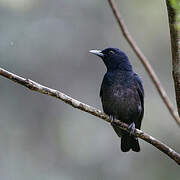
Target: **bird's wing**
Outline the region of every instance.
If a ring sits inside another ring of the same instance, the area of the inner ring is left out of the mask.
[[[139,95],[141,103],[142,110],[140,114],[138,124],[137,122],[137,127],[139,130],[141,126],[141,122],[144,114],[144,89],[142,83],[142,81],[139,76],[135,73],[134,72],[134,76],[135,82],[137,86],[137,91]]]

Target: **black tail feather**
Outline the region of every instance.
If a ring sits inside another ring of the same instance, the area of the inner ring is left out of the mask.
[[[140,147],[139,144],[138,139],[135,138],[135,137],[127,135],[123,136],[122,135],[121,142],[121,149],[123,152],[127,152],[131,149],[133,150],[131,151],[138,152],[140,151]]]

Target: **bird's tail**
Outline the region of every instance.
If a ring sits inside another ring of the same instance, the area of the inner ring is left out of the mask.
[[[135,138],[135,137],[127,135],[123,135],[121,138],[121,149],[123,152],[127,152],[131,149],[133,150],[131,151],[138,152],[140,151],[140,147],[139,144],[138,139]]]

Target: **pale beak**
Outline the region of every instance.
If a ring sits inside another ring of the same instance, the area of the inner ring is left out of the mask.
[[[89,52],[100,57],[104,57],[104,55],[101,50],[90,50]]]

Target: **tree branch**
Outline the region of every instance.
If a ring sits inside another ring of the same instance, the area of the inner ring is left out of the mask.
[[[49,88],[40,84],[29,79],[24,78],[12,73],[7,71],[2,68],[0,68],[0,75],[5,77],[19,84],[28,88],[33,91],[36,91],[42,94],[44,94],[57,98],[74,107],[75,108],[79,109],[93,115],[102,119],[109,123],[111,122],[108,116],[99,110],[93,107],[83,103],[70,97],[63,93],[54,89]],[[136,129],[135,130],[133,134],[134,136],[138,137],[151,144],[158,149],[163,152],[176,162],[179,166],[180,164],[180,154],[175,151],[169,147],[153,137],[147,134],[140,130]],[[126,130],[128,133],[129,131],[128,125],[124,123],[119,121],[120,120],[116,120],[112,123],[114,123],[122,129]]]
[[[178,13],[180,17],[180,8],[179,1],[175,1],[173,2],[178,3],[173,5],[170,0],[166,0],[168,14],[169,20],[169,24],[171,40],[172,61],[173,71],[173,73],[172,71],[174,81],[176,97],[177,106],[179,114],[180,116],[180,26],[180,18],[178,18]]]
[[[175,120],[178,125],[180,126],[180,119],[171,102],[168,97],[166,92],[162,86],[159,79],[158,78],[156,74],[150,64],[147,58],[141,51],[134,40],[133,39],[128,30],[120,14],[117,9],[113,0],[108,0],[110,6],[116,19],[121,30],[125,38],[135,53],[142,63],[156,87],[160,95],[160,96],[167,107],[170,113]],[[180,87],[180,82],[179,85]]]

